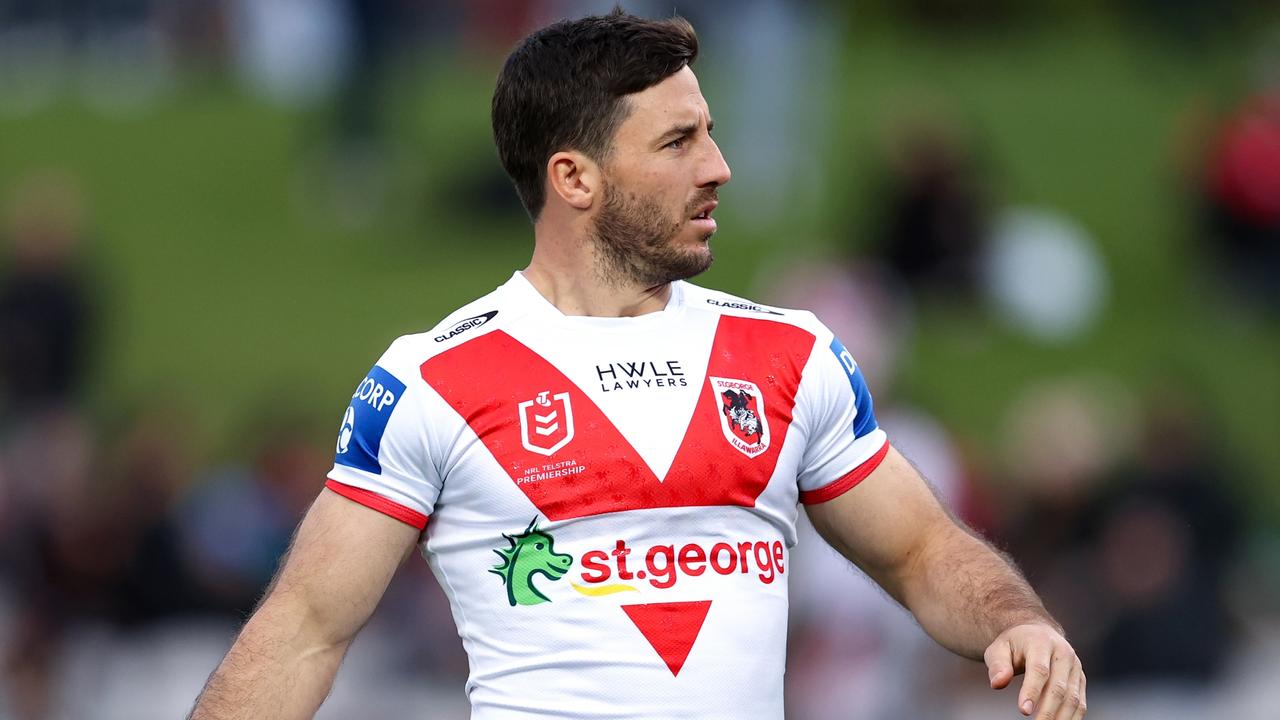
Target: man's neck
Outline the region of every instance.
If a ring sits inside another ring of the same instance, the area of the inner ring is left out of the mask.
[[[571,316],[612,317],[632,317],[664,310],[670,298],[672,290],[670,283],[647,287],[632,283],[619,282],[603,277],[599,270],[598,259],[588,240],[545,237],[543,228],[537,228],[534,253],[528,267],[523,270],[523,275],[540,294],[563,314]]]
[[[671,284],[666,283],[653,288],[618,286],[602,281],[593,269],[582,272],[564,272],[539,263],[536,256],[521,273],[539,293],[562,313],[569,316],[612,317],[633,317],[663,310],[671,297]]]

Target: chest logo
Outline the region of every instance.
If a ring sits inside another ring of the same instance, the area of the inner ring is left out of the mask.
[[[511,547],[493,550],[500,558],[499,564],[489,570],[501,578],[506,588],[508,601],[511,606],[522,605],[534,605],[551,601],[534,585],[533,575],[540,574],[552,581],[559,580],[569,569],[574,561],[571,555],[555,552],[553,539],[550,534],[537,528],[537,517],[522,533],[511,535],[502,534]]]
[[[763,394],[755,384],[746,380],[709,377],[711,391],[716,395],[720,405],[719,419],[724,436],[731,446],[748,457],[753,458],[765,452],[769,448],[770,433],[765,411]]]
[[[526,450],[547,456],[551,456],[570,442],[574,436],[574,422],[569,392],[563,392],[551,395],[550,391],[545,390],[538,393],[535,399],[519,403],[518,407],[520,420],[522,445]]]

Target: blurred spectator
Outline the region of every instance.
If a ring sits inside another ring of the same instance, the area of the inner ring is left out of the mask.
[[[192,464],[188,449],[192,433],[184,411],[174,407],[156,406],[143,409],[127,424],[123,433],[111,444],[104,489],[107,495],[103,512],[109,514],[114,529],[112,541],[121,545],[124,559],[113,584],[111,619],[122,625],[144,624],[189,613],[199,607],[199,601],[190,571],[179,552],[178,540],[180,527],[174,516],[175,505],[187,490],[192,474]]]
[[[873,236],[874,252],[916,292],[935,293],[951,300],[972,297],[976,289],[987,226],[987,193],[962,130],[946,121],[904,123],[891,137],[888,152],[887,177],[882,181],[884,197],[877,204],[883,211]]]
[[[1261,92],[1241,105],[1225,122],[1212,143],[1202,189],[1207,209],[1207,230],[1212,249],[1220,258],[1229,274],[1232,285],[1246,296],[1267,303],[1273,310],[1280,309],[1280,80],[1276,86]]]
[[[53,172],[27,176],[5,202],[3,234],[7,252],[0,276],[0,387],[0,424],[17,414],[72,401],[83,387],[85,372],[89,364],[91,325],[90,295],[78,257],[86,232],[85,204],[77,182],[69,176]]]
[[[308,107],[324,101],[334,95],[351,64],[353,41],[351,23],[343,3],[338,0],[234,0],[231,4],[231,23],[235,64],[250,87],[265,99],[288,107]]]
[[[1080,224],[1060,213],[1043,209],[1007,208],[997,216],[990,241],[983,258],[984,291],[999,315],[1016,329],[1039,340],[1061,342],[1075,339],[1092,327],[1104,309],[1108,293],[1108,278],[1106,267],[1093,239]]]
[[[391,57],[393,34],[403,19],[394,0],[344,0],[337,4],[345,21],[349,58],[347,66],[338,70],[334,91],[336,115],[335,127],[325,151],[326,205],[340,214],[340,218],[354,227],[366,225],[379,215],[389,190],[393,151],[389,146],[386,123],[389,99],[385,85]]]
[[[67,90],[77,90],[92,108],[117,115],[144,108],[169,87],[171,79],[169,49],[158,21],[155,0],[62,0],[58,2],[41,2],[37,0],[12,0],[0,4],[0,111],[21,114],[41,109]]]
[[[322,485],[331,460],[328,448],[317,447],[312,440],[311,424],[286,411],[268,410],[257,416],[243,445],[250,458],[248,465],[231,464],[210,472],[183,501],[180,510],[182,533],[180,546],[199,588],[202,609],[209,612],[247,616],[275,572],[279,559],[286,551],[294,529]]]
[[[84,416],[62,407],[31,415],[6,437],[0,455],[14,500],[13,522],[0,549],[5,578],[13,582],[13,615],[8,618],[10,640],[0,661],[0,682],[16,716],[21,719],[45,717],[49,702],[49,688],[63,632],[70,617],[102,612],[108,605],[107,586],[119,561],[100,507],[101,494],[91,481],[97,446]]]
[[[1211,680],[1234,642],[1226,607],[1225,585],[1237,541],[1240,513],[1224,488],[1220,461],[1209,452],[1211,433],[1203,409],[1176,385],[1162,388],[1138,415],[1120,385],[1093,383],[1058,383],[1028,394],[1009,417],[1015,469],[1030,495],[1008,534],[1010,547],[1051,608],[1083,649],[1082,656],[1098,675],[1113,680]]]
[[[1170,385],[1152,398],[1147,406],[1136,465],[1123,471],[1112,492],[1103,497],[1097,548],[1104,587],[1112,604],[1110,621],[1102,636],[1096,671],[1115,680],[1167,678],[1206,681],[1213,679],[1226,660],[1234,639],[1225,599],[1225,582],[1239,546],[1241,513],[1225,488],[1227,476],[1223,462],[1210,451],[1213,429],[1206,421],[1206,411],[1182,388]]]
[[[17,581],[17,609],[14,619],[15,636],[5,659],[6,681],[17,700],[18,717],[43,718],[50,709],[50,682],[59,665],[62,642],[89,623],[129,627],[184,613],[193,608],[192,586],[175,550],[171,504],[189,475],[182,443],[183,426],[172,412],[150,409],[132,419],[104,456],[94,450],[85,422],[73,413],[56,413],[20,434],[7,462],[19,478],[29,478],[36,491],[26,504],[14,542],[11,566]]]
[[[838,93],[829,92],[842,82],[837,69],[841,49],[837,30],[842,9],[839,4],[782,0],[711,0],[679,7],[699,30],[704,56],[721,58],[716,62],[702,62],[697,71],[716,115],[731,119],[717,129],[717,138],[734,173],[733,182],[723,190],[744,223],[766,227],[782,222],[793,222],[816,211],[821,195],[821,170],[830,147],[824,142],[834,131]],[[655,1],[655,14],[670,13],[671,5]]]
[[[1102,584],[1090,541],[1097,527],[1097,503],[1103,483],[1132,451],[1137,420],[1129,387],[1109,376],[1062,377],[1029,386],[1010,406],[1002,423],[1005,515],[1001,534],[1027,577],[1038,590],[1046,604],[1082,648],[1085,662],[1093,661],[1090,649],[1096,647],[1106,604],[1096,589]]]
[[[21,718],[42,718],[47,710],[50,675],[62,623],[69,613],[106,606],[105,587],[113,560],[108,547],[100,554],[83,552],[77,545],[82,540],[100,541],[106,528],[93,511],[97,499],[90,478],[96,443],[87,421],[76,405],[87,367],[90,327],[89,294],[78,260],[79,247],[84,238],[84,202],[73,178],[50,172],[23,177],[5,203],[1,234],[6,256],[0,271],[0,482],[4,483],[0,513],[0,580],[14,581],[14,616],[8,617],[10,641],[0,657],[0,684],[9,688],[13,710]]]
[[[229,9],[225,0],[167,0],[157,6],[157,20],[167,39],[167,43],[179,66],[180,71],[206,71],[221,67],[229,52]]]

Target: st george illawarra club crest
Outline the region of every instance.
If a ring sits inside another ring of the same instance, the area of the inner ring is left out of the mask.
[[[736,449],[752,459],[768,450],[770,436],[765,410],[763,395],[757,385],[746,380],[709,377],[711,388],[720,407],[720,422],[725,438]]]
[[[551,395],[550,391],[541,391],[535,399],[519,403],[518,407],[520,420],[522,444],[526,450],[547,456],[551,456],[570,442],[574,435],[574,424],[569,392],[564,392]]]

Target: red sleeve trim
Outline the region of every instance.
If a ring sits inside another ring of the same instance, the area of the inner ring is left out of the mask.
[[[882,446],[873,456],[845,475],[823,487],[809,491],[801,491],[799,497],[801,504],[816,504],[826,502],[839,496],[856,486],[873,472],[881,463],[887,455],[890,445],[887,439]]]
[[[428,521],[428,516],[384,497],[374,492],[342,483],[330,478],[325,482],[325,487],[346,498],[403,522],[421,531],[425,529]]]

